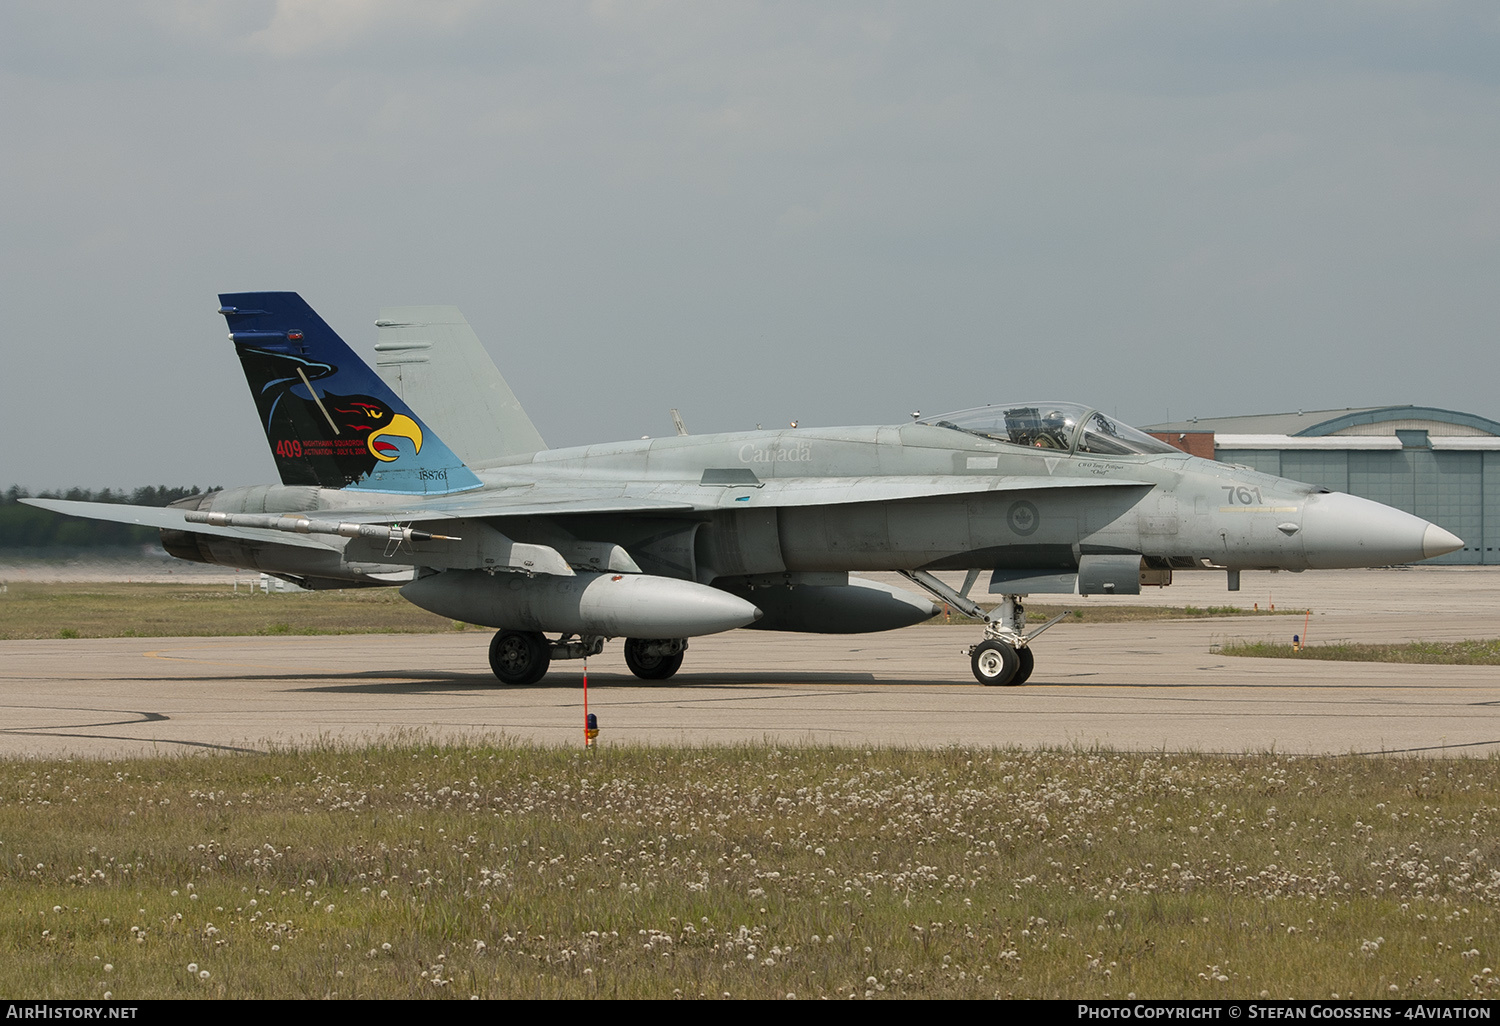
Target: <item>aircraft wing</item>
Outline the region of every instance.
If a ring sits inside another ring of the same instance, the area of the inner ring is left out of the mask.
[[[149,507],[120,504],[32,498],[23,498],[20,502],[66,515],[129,524],[158,529],[179,530],[256,542],[272,543],[327,551],[336,547],[316,538],[267,529],[218,526],[188,523],[185,519],[185,510],[168,507]]]
[[[804,506],[894,501],[966,494],[997,492],[1112,487],[1118,488],[1153,487],[1149,482],[1029,476],[983,477],[962,475],[958,476],[890,476],[768,479],[756,485],[720,486],[695,485],[699,500],[698,508],[711,509],[734,505],[765,506]],[[711,490],[727,493],[708,503],[702,493]],[[652,494],[661,494],[660,485]],[[680,485],[676,494],[683,494]]]
[[[380,525],[404,525],[406,534],[409,551],[422,554],[435,565],[516,565],[546,573],[569,575],[568,560],[550,547],[515,542],[502,534],[504,519],[526,516],[559,516],[608,513],[641,515],[700,512],[739,507],[777,507],[873,503],[992,492],[1152,487],[1148,482],[1046,477],[896,476],[773,479],[741,484],[719,484],[710,472],[701,482],[620,482],[589,489],[526,484],[388,505],[361,505],[267,514],[229,514],[226,524],[187,519],[188,510],[51,499],[24,499],[29,504],[67,515],[327,552],[341,547],[333,536],[368,535],[344,549],[346,555],[389,561],[395,551]],[[575,553],[575,562],[593,561],[613,569],[638,570],[620,547],[607,544],[597,552]],[[314,530],[294,529],[283,519],[315,521]],[[468,521],[445,529],[444,521]],[[426,540],[423,531],[446,537]]]
[[[660,514],[705,511],[744,506],[761,507],[806,506],[893,501],[962,494],[1013,491],[1151,487],[1150,482],[1022,476],[983,478],[971,476],[875,476],[861,477],[771,479],[753,484],[720,485],[685,482],[623,482],[609,489],[581,489],[522,486],[435,498],[420,502],[295,511],[284,514],[313,520],[362,524],[419,523],[445,520],[612,513]],[[26,498],[22,502],[63,514],[150,527],[326,549],[331,546],[312,537],[268,529],[209,525],[186,521],[183,509],[52,499]]]
[[[582,489],[566,485],[551,487],[545,484],[495,488],[392,505],[357,506],[301,511],[297,515],[319,520],[352,523],[418,523],[457,519],[483,519],[528,516],[599,514],[653,514],[709,511],[742,506],[762,507],[805,506],[894,501],[963,494],[1015,491],[1153,487],[1151,482],[1022,476],[983,478],[969,476],[876,476],[859,477],[771,479],[750,484],[705,484],[697,482],[622,482],[609,486]]]
[[[448,519],[617,513],[636,513],[689,512],[701,507],[685,501],[619,494],[569,494],[518,488],[434,500],[418,504],[363,506],[301,511],[296,514],[312,519],[356,523],[407,523]]]

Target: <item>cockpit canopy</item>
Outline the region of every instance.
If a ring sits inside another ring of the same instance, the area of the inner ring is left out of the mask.
[[[1073,403],[1048,401],[998,404],[918,419],[918,423],[953,429],[997,441],[1030,448],[1113,456],[1126,455],[1182,454],[1179,450],[1094,409]]]

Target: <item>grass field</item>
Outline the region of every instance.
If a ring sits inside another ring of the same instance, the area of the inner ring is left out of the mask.
[[[262,593],[243,586],[236,592],[227,584],[64,583],[56,584],[18,583],[0,593],[0,640],[55,638],[229,636],[236,635],[383,633],[434,633],[467,627],[420,609],[403,600],[394,587],[308,593]],[[1072,615],[1072,621],[1101,622],[1195,618],[1207,616],[1256,615],[1233,607],[1170,607],[1133,605],[1079,607]],[[1030,620],[1036,624],[1062,611],[1062,607],[1028,606]],[[950,622],[969,625],[973,622],[955,614]],[[944,616],[931,622],[944,625]]]
[[[0,640],[69,637],[189,637],[243,635],[380,633],[429,633],[458,629],[462,626],[409,604],[391,587],[322,592],[263,593],[243,586],[236,592],[227,584],[80,583],[76,584],[11,584],[0,596]]]
[[[1307,613],[1305,609],[1262,610],[1255,608],[1248,609],[1235,606],[1165,606],[1096,602],[1091,603],[1089,598],[1076,598],[1067,605],[1026,603],[1028,623],[1035,625],[1064,612],[1068,614],[1066,623],[1111,623],[1170,620],[1191,620],[1208,618],[1301,615]],[[938,621],[949,621],[953,623],[975,624],[979,622],[953,613],[947,617],[939,616]]]
[[[520,746],[434,746],[412,738],[372,748],[292,750],[266,755],[119,761],[0,762],[0,991],[14,998],[788,997],[1453,998],[1497,995],[1500,760],[1169,756],[1086,751],[607,747],[591,753]]]
[[[1223,646],[1220,651],[1224,655],[1275,658],[1403,663],[1417,664],[1490,665],[1500,664],[1500,638],[1449,642],[1432,642],[1422,641],[1399,644],[1367,644],[1343,642],[1307,646],[1297,650],[1285,643],[1263,642],[1237,642]]]

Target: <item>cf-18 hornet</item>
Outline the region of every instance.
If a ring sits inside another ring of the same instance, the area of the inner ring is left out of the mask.
[[[221,307],[280,476],[280,483],[214,491],[160,508],[29,499],[58,512],[157,527],[166,550],[178,558],[262,571],[312,589],[394,585],[415,605],[455,620],[496,628],[488,658],[499,681],[519,686],[541,680],[553,660],[586,657],[621,637],[629,670],[642,679],[666,679],[679,670],[690,638],[738,628],[821,633],[884,632],[936,616],[935,599],[985,624],[971,651],[972,672],[984,685],[1020,685],[1033,673],[1033,643],[1056,620],[1028,629],[1024,601],[1029,594],[1138,594],[1143,584],[1169,585],[1175,571],[1225,570],[1232,591],[1242,570],[1301,570],[1405,564],[1453,551],[1463,543],[1443,528],[1376,502],[1186,454],[1087,405],[1050,401],[1003,402],[893,425],[794,429],[663,437],[549,450],[457,310],[428,306],[381,311],[376,373],[294,292],[221,294]],[[922,595],[850,574],[893,570],[927,593]],[[940,571],[967,572],[957,589],[935,575]],[[989,606],[971,596],[985,574]]]

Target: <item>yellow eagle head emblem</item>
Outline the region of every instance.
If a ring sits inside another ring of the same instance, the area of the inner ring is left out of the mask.
[[[370,454],[382,462],[392,462],[400,456],[400,448],[387,438],[407,438],[413,443],[415,453],[420,453],[423,438],[420,426],[411,418],[400,414],[393,416],[389,424],[371,432],[367,437],[367,447]]]

